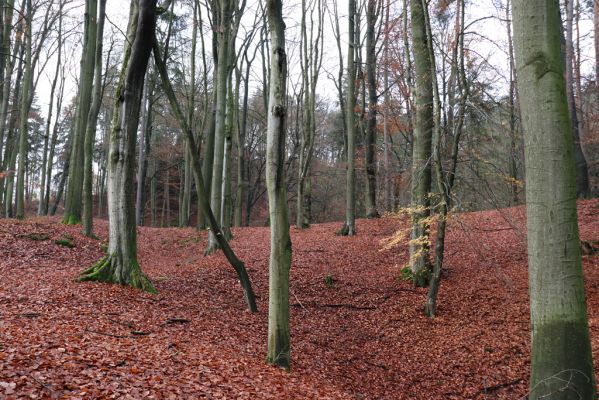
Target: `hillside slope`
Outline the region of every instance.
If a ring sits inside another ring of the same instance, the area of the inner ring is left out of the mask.
[[[188,229],[139,228],[140,263],[160,292],[156,297],[115,285],[74,282],[78,272],[102,256],[101,242],[82,237],[79,227],[64,227],[56,219],[42,218],[25,221],[0,220],[0,398],[141,398],[352,399],[516,399],[526,395],[529,352],[528,308],[524,208],[456,215],[451,221],[446,247],[446,268],[439,298],[439,316],[432,321],[421,314],[426,292],[398,279],[408,256],[406,244],[383,251],[380,241],[407,224],[401,219],[358,220],[356,237],[337,237],[338,224],[320,224],[302,232],[292,228],[293,260],[291,275],[292,328],[292,374],[265,365],[267,322],[268,256],[269,232],[267,228],[234,229],[233,247],[245,261],[257,293],[259,312],[254,315],[246,312],[236,276],[221,254],[203,257],[207,234]],[[599,256],[584,256],[590,321],[596,370],[599,365]],[[599,208],[596,200],[579,202],[581,237],[588,241],[599,240]],[[54,240],[71,236],[76,247],[59,246]],[[97,221],[99,237],[106,239],[106,222]],[[328,274],[335,280],[331,288],[324,283]]]

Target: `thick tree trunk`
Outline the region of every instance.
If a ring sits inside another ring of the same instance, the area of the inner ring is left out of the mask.
[[[102,58],[104,23],[105,18],[106,0],[99,0],[99,7],[97,23],[96,36],[94,68],[94,75],[93,92],[91,96],[91,104],[88,115],[86,119],[86,125],[84,147],[84,169],[83,192],[83,216],[84,234],[88,236],[93,236],[93,151],[96,134],[97,121],[102,101]]]
[[[366,124],[365,147],[366,174],[368,190],[367,189],[368,198],[366,202],[367,207],[366,214],[367,218],[378,218],[379,214],[376,207],[376,167],[377,163],[376,156],[377,118],[378,101],[376,71],[377,67],[376,60],[376,24],[378,17],[378,10],[377,1],[373,0],[368,0],[367,12],[366,67],[368,91],[368,111]]]
[[[267,362],[286,369],[290,368],[289,287],[289,272],[291,265],[291,241],[289,231],[285,176],[285,147],[286,119],[287,113],[286,98],[287,60],[285,49],[285,25],[283,21],[281,0],[268,0],[267,9],[271,38],[270,88],[269,92],[266,177],[269,201],[269,211],[271,230],[271,246],[269,268],[269,314]]]
[[[416,286],[427,286],[430,269],[429,252],[429,224],[426,220],[430,214],[431,168],[433,117],[433,101],[432,66],[427,41],[425,7],[427,3],[422,0],[411,0],[411,14],[414,61],[416,73],[416,119],[413,143],[412,172],[412,198],[411,202],[412,214],[412,228],[410,244],[410,265]]]
[[[107,256],[87,270],[83,272],[79,279],[83,281],[90,280],[106,281],[134,287],[151,292],[156,292],[151,282],[142,272],[137,260],[136,226],[134,205],[135,173],[135,150],[144,80],[152,47],[156,22],[156,0],[132,0],[127,45],[119,83],[116,90],[112,132],[111,132],[108,162],[109,243]]]
[[[530,399],[595,399],[596,391],[586,307],[576,207],[576,172],[573,154],[573,143],[563,71],[563,63],[560,51],[560,19],[558,0],[515,0],[513,4],[514,33],[519,92],[524,95],[520,98],[525,142],[529,280],[532,340]]]

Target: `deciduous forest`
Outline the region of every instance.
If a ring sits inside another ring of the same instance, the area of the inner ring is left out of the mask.
[[[0,399],[38,399],[597,399],[596,378],[599,356],[599,0],[0,0]]]

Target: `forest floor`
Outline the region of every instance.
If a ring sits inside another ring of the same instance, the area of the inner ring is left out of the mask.
[[[416,289],[399,277],[408,255],[405,241],[393,249],[383,250],[382,240],[408,225],[404,217],[357,221],[357,237],[337,237],[338,223],[319,224],[301,232],[292,227],[293,256],[291,287],[292,371],[288,373],[265,364],[267,329],[269,230],[265,228],[235,228],[232,245],[247,266],[258,297],[258,314],[247,313],[235,273],[220,253],[203,257],[207,234],[190,229],[139,228],[139,253],[141,265],[160,291],[157,296],[118,286],[74,281],[80,271],[102,257],[108,228],[105,221],[96,221],[97,241],[80,235],[81,227],[65,227],[54,218],[34,218],[23,222],[0,220],[0,398],[15,398],[220,399],[517,399],[526,396],[529,364],[529,328],[524,209],[520,208],[455,215],[451,221],[446,246],[446,267],[440,292],[438,316],[433,320],[422,316],[426,289]],[[596,371],[599,365],[599,256],[583,256]],[[582,240],[599,241],[599,205],[596,200],[579,202],[579,217]],[[54,241],[71,237],[75,247],[63,247]],[[328,274],[335,280],[330,288],[324,281]]]

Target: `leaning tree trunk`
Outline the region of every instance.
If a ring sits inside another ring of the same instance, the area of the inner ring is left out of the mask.
[[[411,5],[411,13],[414,62],[416,73],[416,117],[413,142],[412,175],[412,198],[411,202],[412,226],[410,245],[410,265],[414,280],[415,286],[426,286],[430,269],[429,252],[429,226],[427,219],[430,214],[430,203],[429,194],[431,190],[431,153],[433,122],[433,103],[432,66],[427,41],[425,11],[426,1],[412,0]]]
[[[555,399],[595,399],[596,391],[586,307],[576,205],[576,173],[573,154],[573,144],[560,47],[560,29],[561,25],[558,0],[515,0],[513,4],[515,51],[525,144],[527,216],[529,267],[529,284],[532,336],[532,350],[530,392],[530,399],[550,398]]]
[[[84,234],[87,236],[93,236],[93,150],[96,134],[97,121],[102,101],[102,62],[103,36],[106,4],[106,0],[99,0],[99,11],[97,23],[94,69],[94,80],[92,97],[92,101],[86,121],[86,127],[84,145],[84,169],[83,192],[83,214]]]
[[[94,280],[111,282],[131,286],[151,292],[156,292],[151,282],[142,272],[137,260],[136,226],[134,205],[135,175],[135,149],[144,79],[152,46],[156,24],[156,0],[133,0],[131,4],[127,46],[118,86],[116,90],[113,120],[108,161],[109,246],[107,256],[87,270],[82,273],[80,280]]]
[[[347,157],[346,194],[346,212],[344,225],[338,233],[345,236],[352,236],[356,234],[355,219],[355,183],[356,179],[355,166],[355,147],[356,125],[355,111],[356,105],[355,86],[356,76],[355,53],[356,40],[355,33],[356,0],[349,0],[348,49],[348,58],[347,63],[348,67],[346,112],[347,150]]]
[[[289,228],[284,163],[285,165],[286,98],[287,59],[285,49],[285,25],[283,21],[281,0],[269,0],[267,4],[269,25],[271,33],[271,54],[267,141],[266,177],[269,201],[269,212],[271,228],[271,247],[269,267],[269,317],[267,362],[286,369],[290,367],[289,290],[289,272],[291,264],[291,243]]]

